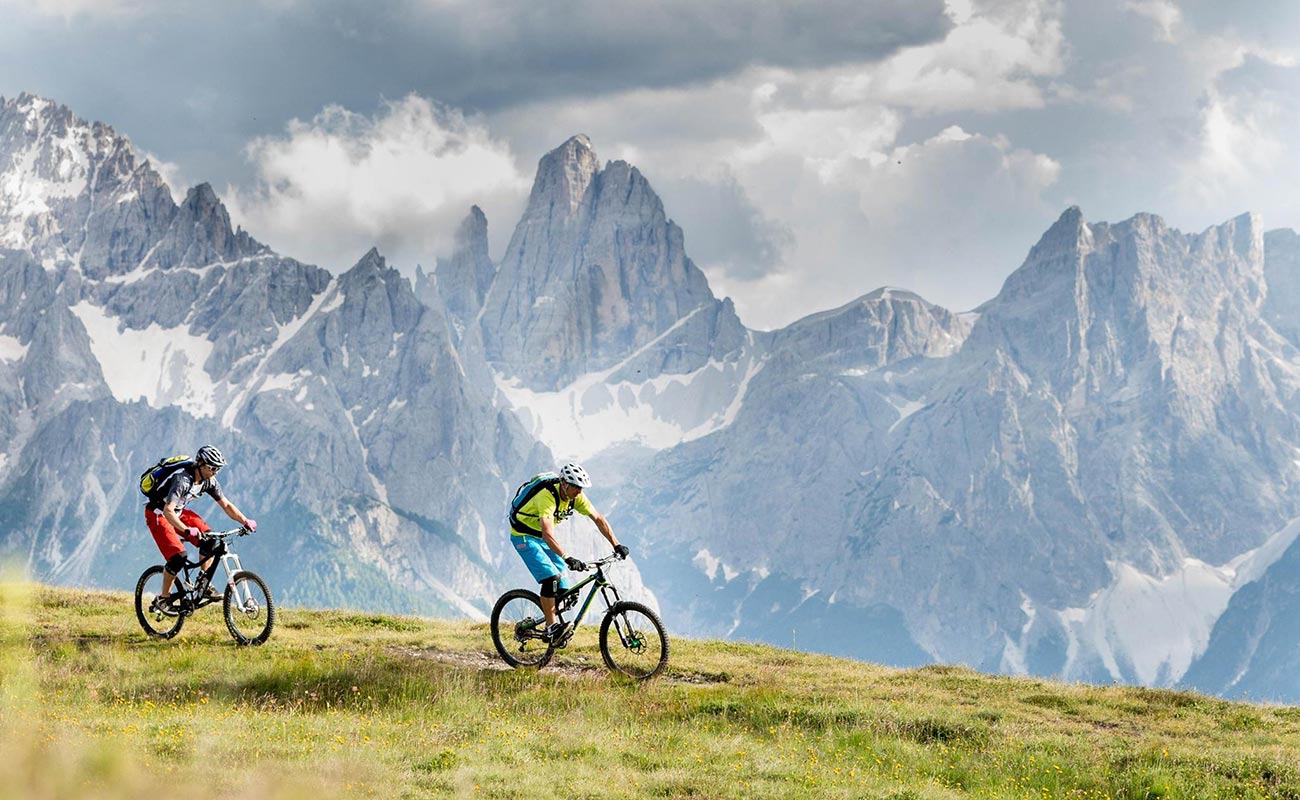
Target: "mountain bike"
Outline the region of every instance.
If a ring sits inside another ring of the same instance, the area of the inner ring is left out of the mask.
[[[243,569],[237,554],[230,549],[228,539],[252,533],[247,527],[223,531],[211,531],[200,535],[200,561],[212,557],[213,563],[204,571],[200,562],[187,561],[181,573],[175,576],[172,596],[161,597],[164,573],[163,564],[147,568],[137,582],[134,598],[136,614],[142,628],[151,638],[170,639],[178,634],[187,618],[199,609],[222,599],[225,622],[230,633],[238,645],[260,645],[268,639],[275,621],[274,601],[265,581],[254,572]],[[219,564],[225,569],[226,588],[219,598],[207,594]]]
[[[668,663],[669,645],[663,624],[653,610],[638,602],[622,600],[605,571],[605,566],[621,558],[616,554],[586,565],[595,572],[568,590],[556,603],[556,621],[565,624],[564,613],[575,605],[583,586],[592,585],[574,619],[557,641],[550,641],[546,634],[546,622],[538,594],[526,589],[515,589],[507,592],[498,599],[492,611],[490,627],[494,645],[505,662],[513,667],[544,667],[558,649],[566,646],[592,605],[598,590],[607,607],[599,629],[599,647],[605,664],[611,670],[639,680],[646,680],[657,676]]]

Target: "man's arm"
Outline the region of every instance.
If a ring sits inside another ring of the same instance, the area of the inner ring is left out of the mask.
[[[248,521],[247,517],[241,513],[237,507],[230,501],[224,497],[216,502],[231,519],[241,525],[247,525]]]
[[[613,533],[611,527],[605,518],[600,513],[595,512],[590,517],[606,540],[610,543],[611,547],[616,548],[619,546],[619,542]]]
[[[177,501],[168,499],[163,508],[163,513],[165,518],[175,531],[182,534],[187,530],[187,526],[180,520],[176,502]]]
[[[544,541],[550,549],[562,558],[566,558],[566,554],[561,549],[554,535],[555,526],[553,520],[549,517],[543,516],[538,519],[541,527],[541,535]]]

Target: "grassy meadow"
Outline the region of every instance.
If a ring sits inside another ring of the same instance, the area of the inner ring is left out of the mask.
[[[1194,694],[1116,686],[1099,687],[990,676],[951,666],[901,670],[757,645],[675,639],[666,675],[644,685],[618,679],[604,670],[591,624],[543,671],[508,671],[493,652],[486,624],[282,608],[272,640],[260,648],[237,648],[225,630],[219,605],[201,610],[174,641],[149,641],[137,627],[129,594],[58,589],[0,582],[0,800],[169,797],[274,798],[688,798],[1286,798],[1300,800],[1300,709],[1232,703]]]

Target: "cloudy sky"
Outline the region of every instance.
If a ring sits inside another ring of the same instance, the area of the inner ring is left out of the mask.
[[[1299,227],[1300,129],[1300,4],[1292,0],[670,0],[658,2],[495,0],[228,0],[0,0],[0,96],[34,92],[66,104],[82,117],[109,122],[155,160],[179,196],[195,182],[211,182],[246,229],[281,252],[338,270],[349,266],[374,243],[402,269],[432,265],[472,203],[488,215],[493,258],[501,256],[526,198],[539,157],[575,133],[586,133],[602,159],[626,159],[648,176],[717,294],[731,296],[750,327],[774,328],[885,285],[907,288],[957,311],[990,299],[1061,210],[1078,204],[1089,221],[1117,221],[1147,210],[1190,232],[1253,210],[1268,227]]]

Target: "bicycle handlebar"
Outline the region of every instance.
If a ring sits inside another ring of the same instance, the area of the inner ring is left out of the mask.
[[[584,562],[586,569],[589,570],[594,568],[598,568],[615,561],[623,560],[624,558],[615,553],[600,560]]]
[[[240,527],[223,531],[208,531],[200,534],[200,540],[205,539],[218,539],[227,538],[234,535],[243,536],[253,532],[245,526]]]

